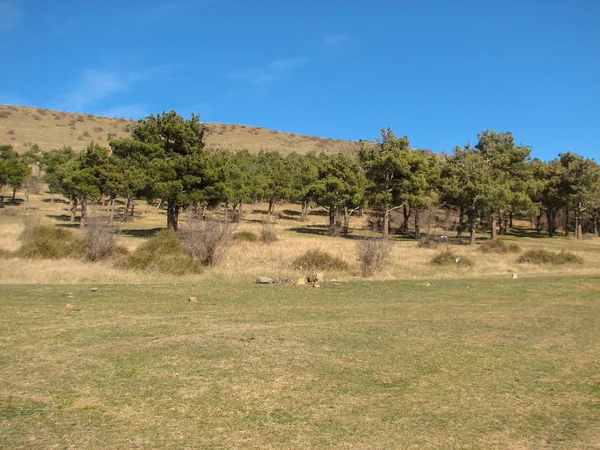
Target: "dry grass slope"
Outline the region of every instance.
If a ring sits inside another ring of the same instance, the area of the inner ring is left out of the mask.
[[[21,106],[0,105],[0,144],[11,144],[16,151],[23,152],[36,143],[43,150],[61,147],[67,145],[77,150],[82,149],[92,140],[102,145],[108,145],[107,139],[109,134],[119,137],[126,137],[136,121],[131,119],[108,117]],[[283,153],[297,152],[302,153],[312,152],[357,153],[360,147],[358,141],[341,140],[284,132],[260,127],[236,124],[208,123],[209,130],[206,136],[206,145],[208,149],[226,149],[233,150],[246,149],[252,152],[257,152],[262,149],[279,151]]]

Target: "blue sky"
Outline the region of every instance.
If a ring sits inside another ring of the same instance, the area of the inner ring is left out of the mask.
[[[138,118],[172,109],[187,117],[195,111],[203,121],[247,124],[298,133],[345,139],[375,139],[382,127],[391,127],[397,135],[407,135],[413,147],[449,152],[456,145],[475,143],[480,130],[512,131],[518,143],[532,146],[532,156],[548,160],[567,150],[600,160],[600,1],[592,0],[397,0],[361,1],[343,0],[186,0],[176,1],[140,0],[0,0],[0,102],[106,115]]]

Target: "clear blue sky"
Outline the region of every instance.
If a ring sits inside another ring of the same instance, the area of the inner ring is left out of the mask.
[[[0,0],[0,102],[106,115],[138,118],[172,109],[187,117],[196,111],[203,121],[247,124],[298,133],[345,139],[375,139],[382,127],[391,127],[397,135],[407,135],[413,147],[444,151],[477,140],[477,133],[486,128],[513,132],[517,142],[532,146],[533,156],[548,160],[567,150],[600,160],[600,1],[594,0],[387,0],[280,0],[276,1],[230,0]]]

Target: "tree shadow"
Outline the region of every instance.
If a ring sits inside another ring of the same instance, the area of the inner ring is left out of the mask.
[[[70,215],[68,214],[61,214],[59,215],[46,215],[46,217],[57,220],[57,221],[61,221],[65,222],[66,221],[70,221]],[[75,220],[79,219],[78,218],[76,215]]]
[[[537,231],[530,228],[518,227],[513,227],[510,231],[503,236],[513,236],[519,238],[519,237],[540,238],[548,238],[548,233],[543,231],[538,234]]]
[[[126,236],[136,237],[141,238],[146,238],[151,237],[155,235],[159,232],[164,230],[164,228],[152,228],[150,229],[131,229],[121,230],[120,234]]]
[[[281,212],[284,214],[290,216],[301,216],[301,212],[300,212],[293,210],[286,209]]]
[[[48,198],[44,198],[42,201],[42,202],[47,203],[60,203],[67,204],[70,202],[66,200],[61,198],[54,198],[56,199]]]

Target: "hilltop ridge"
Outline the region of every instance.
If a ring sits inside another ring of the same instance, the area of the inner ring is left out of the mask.
[[[127,136],[137,121],[132,119],[100,116],[91,114],[60,111],[26,106],[0,105],[0,144],[10,144],[17,152],[22,152],[36,144],[43,150],[68,146],[76,150],[84,149],[91,140],[103,145],[108,145],[109,134],[119,138]],[[360,150],[359,141],[341,140],[280,131],[262,127],[239,124],[215,123],[205,122],[209,129],[205,136],[206,148],[211,150],[220,149],[238,150],[246,149],[253,153],[262,150],[275,150],[285,153],[296,152],[301,153],[326,151],[324,152],[355,154]]]

